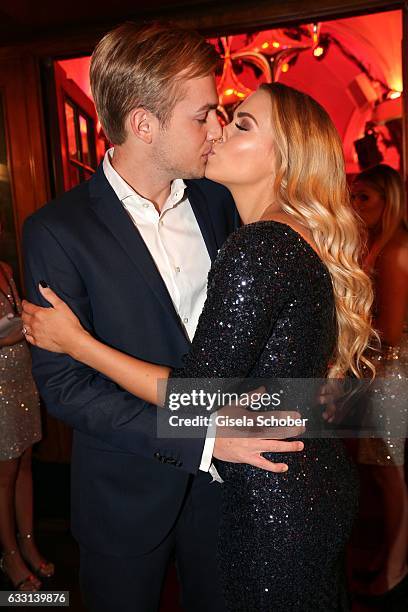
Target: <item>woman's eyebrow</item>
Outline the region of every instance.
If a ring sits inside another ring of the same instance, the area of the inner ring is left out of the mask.
[[[248,117],[252,119],[255,123],[258,127],[258,125],[257,121],[253,115],[247,112],[241,112],[243,111],[237,113],[237,115],[238,118],[244,117]]]

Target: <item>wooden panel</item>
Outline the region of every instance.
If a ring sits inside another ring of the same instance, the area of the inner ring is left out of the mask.
[[[147,20],[170,20],[185,26],[201,30],[204,34],[213,36],[222,33],[240,32],[292,23],[297,23],[318,19],[331,19],[369,12],[401,8],[407,3],[402,0],[391,1],[381,0],[258,0],[254,2],[250,0],[209,0],[187,5],[172,6],[167,3],[154,2],[152,7],[150,3],[133,10],[120,4],[116,7],[114,19],[108,14],[104,15],[102,4],[97,9],[94,24],[81,21],[79,11],[77,24],[65,27],[58,25],[37,32],[15,31],[15,40],[25,40],[15,45],[10,40],[7,46],[0,47],[0,56],[9,57],[27,51],[38,56],[51,55],[57,59],[72,55],[89,54],[96,43],[104,33],[122,21],[129,19],[141,23]]]
[[[403,153],[403,167],[406,185],[408,194],[408,5],[406,5],[402,11],[403,25],[402,56],[403,93],[402,98],[403,106]]]
[[[26,217],[45,203],[49,196],[45,157],[46,152],[42,126],[39,86],[40,85],[35,62],[31,59],[26,57],[18,60],[10,61],[5,65],[0,63],[0,86],[3,96],[11,186],[14,208],[14,215],[20,266],[20,272],[22,278],[21,235],[22,225]]]
[[[401,1],[389,2],[382,0],[288,0],[284,2],[265,0],[259,0],[255,3],[249,2],[237,2],[232,5],[222,1],[208,11],[203,11],[201,6],[195,6],[185,14],[180,9],[180,14],[177,14],[177,22],[200,30],[207,34],[217,34],[221,29],[225,32],[244,32],[254,29],[260,29],[287,24],[299,23],[316,20],[326,20],[370,12],[400,8],[405,3]],[[163,16],[170,18],[171,12],[169,11]]]

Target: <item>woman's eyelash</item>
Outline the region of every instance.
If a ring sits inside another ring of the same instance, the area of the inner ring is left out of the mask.
[[[244,127],[235,122],[235,126],[239,129],[243,131],[249,131]]]

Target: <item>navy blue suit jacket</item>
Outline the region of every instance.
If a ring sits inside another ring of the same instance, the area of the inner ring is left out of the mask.
[[[64,421],[74,429],[72,464],[72,530],[78,541],[91,550],[121,555],[141,553],[154,548],[174,525],[191,474],[196,474],[201,461],[204,439],[157,439],[156,434],[156,408],[123,390],[106,377],[66,356],[32,348],[33,375],[50,414]],[[189,351],[189,343],[164,283],[144,242],[107,180],[101,166],[92,178],[40,209],[25,221],[23,233],[27,296],[30,301],[46,306],[38,290],[38,282],[43,279],[68,303],[88,330],[102,341],[126,353],[154,363],[177,367],[182,364],[182,356]],[[209,180],[186,180],[188,196],[212,260],[229,234],[237,225],[237,213],[231,196],[225,188]]]

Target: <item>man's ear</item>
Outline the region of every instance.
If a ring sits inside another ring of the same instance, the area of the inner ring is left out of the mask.
[[[156,126],[155,125],[158,121],[156,117],[151,113],[143,108],[135,108],[130,113],[128,117],[128,127],[132,134],[147,144],[151,144],[154,131]]]

